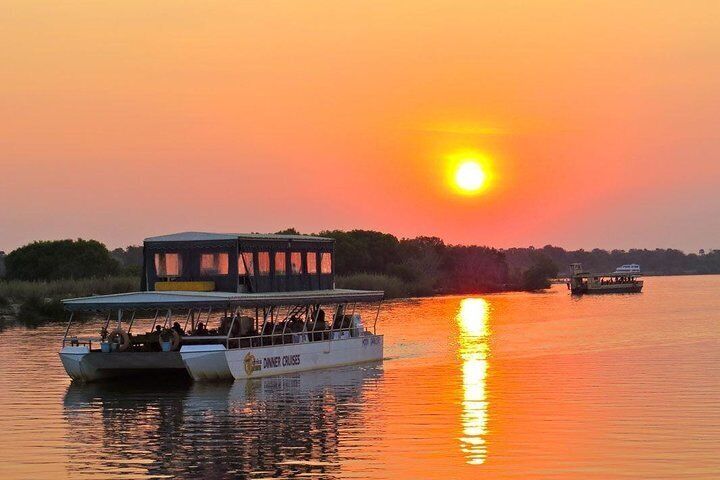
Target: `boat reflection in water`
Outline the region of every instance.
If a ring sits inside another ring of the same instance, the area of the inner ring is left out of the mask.
[[[236,381],[231,384],[190,384],[170,385],[70,384],[64,400],[65,419],[69,422],[67,447],[69,476],[113,474],[117,476],[192,476],[198,478],[220,478],[252,473],[263,476],[326,475],[334,476],[340,469],[340,444],[343,438],[360,428],[366,415],[363,399],[366,390],[383,379],[381,364],[370,364],[360,367],[345,367],[274,377]]]
[[[460,308],[456,317],[459,325],[460,335],[459,353],[462,359],[463,401],[462,419],[461,419],[463,435],[460,439],[461,449],[466,455],[468,464],[483,464],[487,457],[487,447],[486,443],[488,403],[486,393],[486,383],[488,367],[488,345],[487,341],[490,333],[488,323],[490,309],[487,300],[480,298],[468,298],[461,301]]]

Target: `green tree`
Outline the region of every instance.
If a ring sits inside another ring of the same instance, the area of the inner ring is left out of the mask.
[[[537,253],[533,255],[533,265],[523,273],[522,284],[523,289],[531,291],[545,289],[550,287],[549,279],[557,277],[559,269],[557,265],[546,255],[542,253]]]
[[[275,233],[279,235],[301,235],[301,233],[297,231],[294,227],[290,227],[276,232]]]
[[[66,279],[71,278],[75,279],[106,276],[116,274],[119,270],[119,263],[113,259],[104,244],[94,240],[69,240],[37,241],[14,250],[6,256],[6,275],[8,279],[27,280],[32,281]]]
[[[398,258],[399,242],[395,236],[379,232],[366,230],[359,230],[345,231],[336,230],[319,232],[321,236],[335,238],[335,272],[341,275],[355,273],[387,273],[388,266],[396,262]]]
[[[504,289],[509,279],[509,270],[503,253],[493,248],[473,245],[469,246],[454,245],[445,247],[443,255],[443,277],[440,290],[444,292],[463,293],[500,291]]]

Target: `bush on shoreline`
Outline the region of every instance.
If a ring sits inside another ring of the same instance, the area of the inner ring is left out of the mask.
[[[336,277],[336,288],[368,290],[384,290],[386,298],[397,298],[406,296],[410,296],[410,286],[397,277],[383,274],[357,273],[358,274],[345,275]]]
[[[66,321],[67,316],[61,301],[58,299],[45,299],[38,297],[30,297],[21,304],[17,317],[18,320],[28,328],[36,328],[44,323],[61,322]]]
[[[120,265],[110,254],[105,245],[95,240],[85,240],[81,239],[73,240],[37,241],[18,248],[9,253],[5,258],[6,275],[7,279],[32,281],[74,278],[78,279],[85,278],[101,277],[118,274],[120,270]]]
[[[50,281],[24,281],[18,280],[0,281],[0,296],[8,299],[10,303],[20,303],[32,297],[47,298],[65,298],[120,293],[139,290],[140,278],[133,276],[111,276],[99,278],[54,280]]]
[[[60,299],[67,298],[120,293],[138,290],[140,283],[139,278],[134,276],[119,276],[115,277],[92,278],[76,280],[71,279],[33,282],[16,280],[0,281],[0,307],[6,307],[12,305],[19,305],[17,320],[29,328],[34,328],[45,323],[66,321],[67,317]]]

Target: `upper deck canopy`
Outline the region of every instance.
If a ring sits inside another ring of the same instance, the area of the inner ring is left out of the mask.
[[[195,242],[225,240],[267,240],[294,241],[334,242],[333,238],[315,236],[303,235],[269,234],[226,233],[187,232],[178,233],[146,238],[144,242]]]
[[[264,307],[288,305],[367,302],[373,302],[382,300],[385,292],[341,289],[325,290],[261,293],[249,293],[165,291],[161,292],[157,291],[137,292],[69,299],[62,300],[66,310],[73,311],[106,311],[120,309],[151,309],[228,307],[226,308],[245,307]]]

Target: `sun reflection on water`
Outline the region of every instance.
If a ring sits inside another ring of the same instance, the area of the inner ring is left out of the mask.
[[[467,463],[479,465],[484,463],[487,457],[486,437],[487,433],[487,414],[488,404],[486,394],[486,382],[488,367],[487,357],[488,349],[487,340],[490,332],[488,324],[489,310],[489,303],[483,298],[468,298],[461,301],[460,308],[456,317],[460,327],[460,354],[463,361],[463,409],[461,421],[463,435],[460,439],[461,449],[467,456]]]

